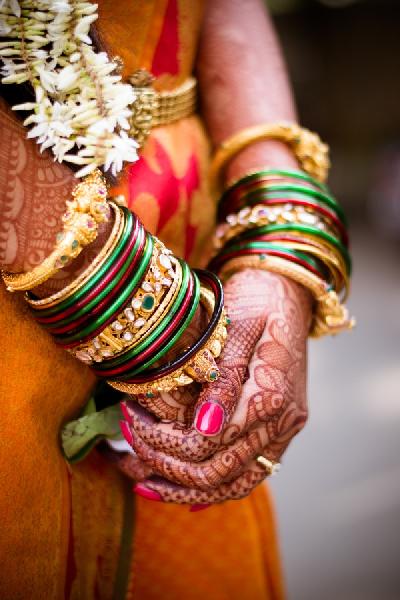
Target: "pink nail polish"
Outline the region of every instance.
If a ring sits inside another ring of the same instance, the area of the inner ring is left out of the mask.
[[[224,410],[220,405],[214,402],[207,402],[201,406],[196,418],[195,427],[197,431],[204,435],[216,435],[221,431],[224,421]]]
[[[162,499],[161,495],[157,492],[147,487],[143,484],[141,483],[137,483],[133,488],[134,492],[142,497],[152,501],[158,501],[158,502],[162,501]]]
[[[120,405],[121,411],[126,421],[130,424],[132,423],[132,419],[127,407],[125,403],[121,401]]]
[[[121,431],[125,439],[128,443],[129,445],[133,446],[133,437],[131,431],[127,422],[122,420],[119,422]]]
[[[209,504],[195,504],[190,507],[189,512],[198,512],[206,509],[212,505]]]

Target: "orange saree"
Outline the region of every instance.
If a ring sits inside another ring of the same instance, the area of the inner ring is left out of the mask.
[[[179,598],[219,600],[278,600],[283,597],[281,577],[271,504],[266,487],[260,487],[249,497],[238,502],[228,502],[198,513],[190,513],[188,507],[158,504],[134,497],[131,483],[94,451],[80,464],[70,467],[60,454],[58,434],[62,423],[78,414],[93,387],[94,379],[89,370],[56,347],[46,333],[31,321],[23,303],[0,287],[0,314],[3,354],[0,370],[0,393],[3,401],[0,423],[0,511],[2,522],[0,597],[12,599],[104,599],[175,600]],[[189,260],[192,265],[207,263],[210,232],[214,225],[214,207],[207,190],[208,142],[199,118],[195,116],[153,131],[139,161],[128,169],[114,193],[123,193],[146,227],[159,236],[173,251]],[[99,0],[99,36],[109,52],[123,58],[125,76],[142,67],[154,73],[160,88],[174,88],[192,72],[202,13],[201,3],[187,0],[149,0],[131,3],[114,0]]]

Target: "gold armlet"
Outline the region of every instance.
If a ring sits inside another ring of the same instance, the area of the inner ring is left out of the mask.
[[[133,116],[131,120],[130,137],[133,137],[138,143],[141,148],[144,145],[150,132],[153,128],[169,124],[189,116],[195,113],[197,93],[196,95],[197,82],[195,78],[191,77],[186,80],[183,84],[173,90],[157,92],[152,86],[154,79],[146,70],[139,70],[128,79],[135,89],[136,99],[132,106],[133,110]]]

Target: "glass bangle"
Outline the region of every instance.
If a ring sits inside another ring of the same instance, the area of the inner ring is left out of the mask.
[[[247,244],[239,244],[228,249],[216,257],[216,260],[211,263],[212,268],[219,271],[222,265],[233,258],[250,254],[269,254],[283,258],[289,258],[307,268],[319,277],[327,279],[327,271],[325,267],[321,262],[302,252],[286,248],[277,244],[271,244],[267,242],[250,242]]]
[[[223,220],[228,212],[231,212],[228,199],[232,196],[234,201],[236,200],[236,191],[242,187],[245,187],[248,183],[257,182],[262,182],[264,177],[273,176],[286,177],[295,179],[309,183],[324,193],[329,193],[328,187],[322,183],[315,180],[310,176],[300,171],[291,170],[267,169],[247,174],[229,185],[222,195],[218,207],[218,212],[219,220]]]
[[[113,320],[117,311],[121,311],[124,305],[129,301],[129,297],[134,293],[150,263],[153,247],[153,243],[152,236],[147,235],[146,244],[141,262],[135,275],[124,290],[102,315],[85,328],[64,338],[55,338],[57,344],[65,348],[71,348],[85,341],[96,334],[97,331],[102,329]]]
[[[235,238],[234,239],[238,241],[245,240],[254,237],[258,237],[261,235],[281,231],[296,231],[303,232],[327,241],[340,251],[343,257],[349,274],[351,273],[351,259],[346,248],[338,239],[326,232],[310,226],[297,224],[284,224],[280,225],[267,225],[244,232]]]
[[[98,364],[94,370],[96,374],[101,375],[109,370],[127,363],[145,349],[155,340],[160,337],[178,311],[187,295],[190,281],[190,270],[188,265],[184,261],[180,261],[182,268],[182,278],[180,290],[168,312],[151,334],[134,346],[125,353],[115,358],[104,361],[100,364]]]
[[[121,280],[125,274],[137,260],[144,246],[145,238],[144,228],[140,224],[137,236],[135,232],[130,238],[117,259],[101,281],[87,294],[77,302],[66,309],[50,317],[38,318],[37,321],[42,324],[49,329],[55,329],[56,333],[62,333],[70,328],[71,323],[76,322],[76,326],[82,322],[82,318],[90,311],[94,315],[96,306],[113,291]]]
[[[206,285],[211,288],[215,298],[214,309],[207,326],[199,339],[185,352],[174,360],[158,368],[154,368],[139,376],[137,376],[126,382],[138,384],[159,379],[182,367],[187,362],[204,346],[211,336],[221,316],[224,303],[224,297],[222,285],[219,279],[215,274],[205,270],[194,270],[199,278],[202,285]]]
[[[38,310],[34,307],[31,309],[34,315],[39,314],[44,317],[52,315],[61,311],[67,308],[78,301],[83,296],[91,290],[101,279],[121,253],[127,242],[131,233],[134,215],[125,208],[121,208],[125,214],[126,220],[125,227],[119,242],[110,256],[101,267],[90,279],[84,286],[60,303],[53,307],[44,310],[42,309]]]
[[[198,305],[199,295],[199,287],[197,279],[190,271],[189,267],[184,268],[185,275],[181,292],[179,295],[179,302],[175,302],[174,307],[167,313],[166,317],[147,339],[136,346],[122,360],[107,361],[106,365],[102,364],[93,371],[97,374],[104,376],[112,376],[121,379],[129,375],[133,367],[150,356],[149,360],[154,361],[158,359],[153,356],[158,356],[160,352],[165,354],[169,348],[168,341],[176,330],[176,328],[181,326],[185,317],[193,302]],[[110,362],[117,366],[111,368]]]

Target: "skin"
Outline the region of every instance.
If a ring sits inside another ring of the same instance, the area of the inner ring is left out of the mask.
[[[234,305],[233,327],[239,332],[237,336],[230,334],[225,352],[219,365],[224,374],[223,383],[203,388],[197,403],[203,403],[205,398],[220,398],[228,404],[231,415],[220,435],[206,438],[184,423],[160,421],[135,402],[126,401],[133,438],[133,448],[158,477],[145,481],[146,486],[158,492],[164,501],[184,503],[219,502],[228,498],[239,498],[249,493],[267,474],[254,460],[260,453],[277,462],[290,441],[305,425],[307,418],[306,389],[306,343],[309,321],[303,315],[310,312],[310,300],[307,292],[285,280],[264,272],[247,270],[233,276],[226,285],[226,301],[228,308]],[[237,296],[239,288],[252,290],[251,300],[242,293],[238,301]],[[250,340],[261,331],[254,349]],[[251,345],[245,346],[246,337]]]
[[[178,400],[164,394],[156,400],[157,408],[153,410],[152,403],[139,401],[145,411],[135,402],[128,402],[135,451],[146,463],[153,466],[154,477],[144,482],[147,487],[158,492],[162,501],[185,503],[212,503],[245,496],[266,477],[266,472],[253,458],[261,454],[278,461],[290,441],[303,427],[307,419],[306,396],[306,350],[311,311],[311,300],[308,292],[293,282],[272,274],[253,271],[243,271],[230,279],[225,286],[226,305],[232,321],[227,344],[219,364],[221,378],[211,386],[204,386],[192,411],[183,409],[182,400],[188,392],[181,390]],[[202,109],[212,140],[216,145],[241,129],[259,123],[285,120],[296,122],[296,113],[282,57],[272,24],[261,0],[248,0],[245,12],[241,0],[219,0],[208,3],[199,54],[197,69],[202,95]],[[269,141],[254,144],[241,152],[229,164],[225,175],[227,182],[261,166],[298,168],[296,161],[286,146],[278,142]],[[225,423],[221,435],[211,438],[199,434],[193,426],[192,414],[196,415],[201,405],[207,401],[218,402],[225,409]],[[167,420],[172,402],[182,423],[159,423],[150,412],[155,413],[159,419]]]
[[[290,441],[306,422],[306,344],[311,312],[311,302],[308,292],[293,282],[270,273],[246,270],[232,277],[225,285],[226,304],[232,322],[226,347],[219,362],[220,378],[215,384],[201,388],[194,386],[152,399],[138,398],[127,403],[137,457],[107,453],[121,470],[135,480],[143,481],[166,502],[194,503],[217,502],[246,495],[266,476],[266,471],[254,459],[259,453],[277,461]],[[282,59],[272,26],[261,0],[247,0],[245,12],[241,0],[209,0],[205,18],[197,68],[202,96],[202,110],[212,141],[217,144],[240,129],[258,123],[282,120],[296,121],[296,114]],[[4,104],[0,102],[1,139],[9,140],[2,148],[2,174],[4,182],[0,190],[0,266],[12,271],[30,270],[52,251],[55,234],[59,231],[65,201],[75,181],[67,166],[55,164],[48,153],[39,154],[34,143],[26,140],[24,131]],[[225,176],[228,181],[260,166],[297,167],[296,161],[283,143],[269,141],[255,144],[240,153],[229,165]],[[103,227],[97,240],[59,276],[46,283],[36,293],[43,296],[68,284],[88,263],[104,242],[110,229],[110,225]],[[208,401],[218,402],[224,410],[224,424],[220,434],[211,438],[199,434],[193,424],[200,407]],[[203,315],[197,314],[184,345],[202,329]]]

